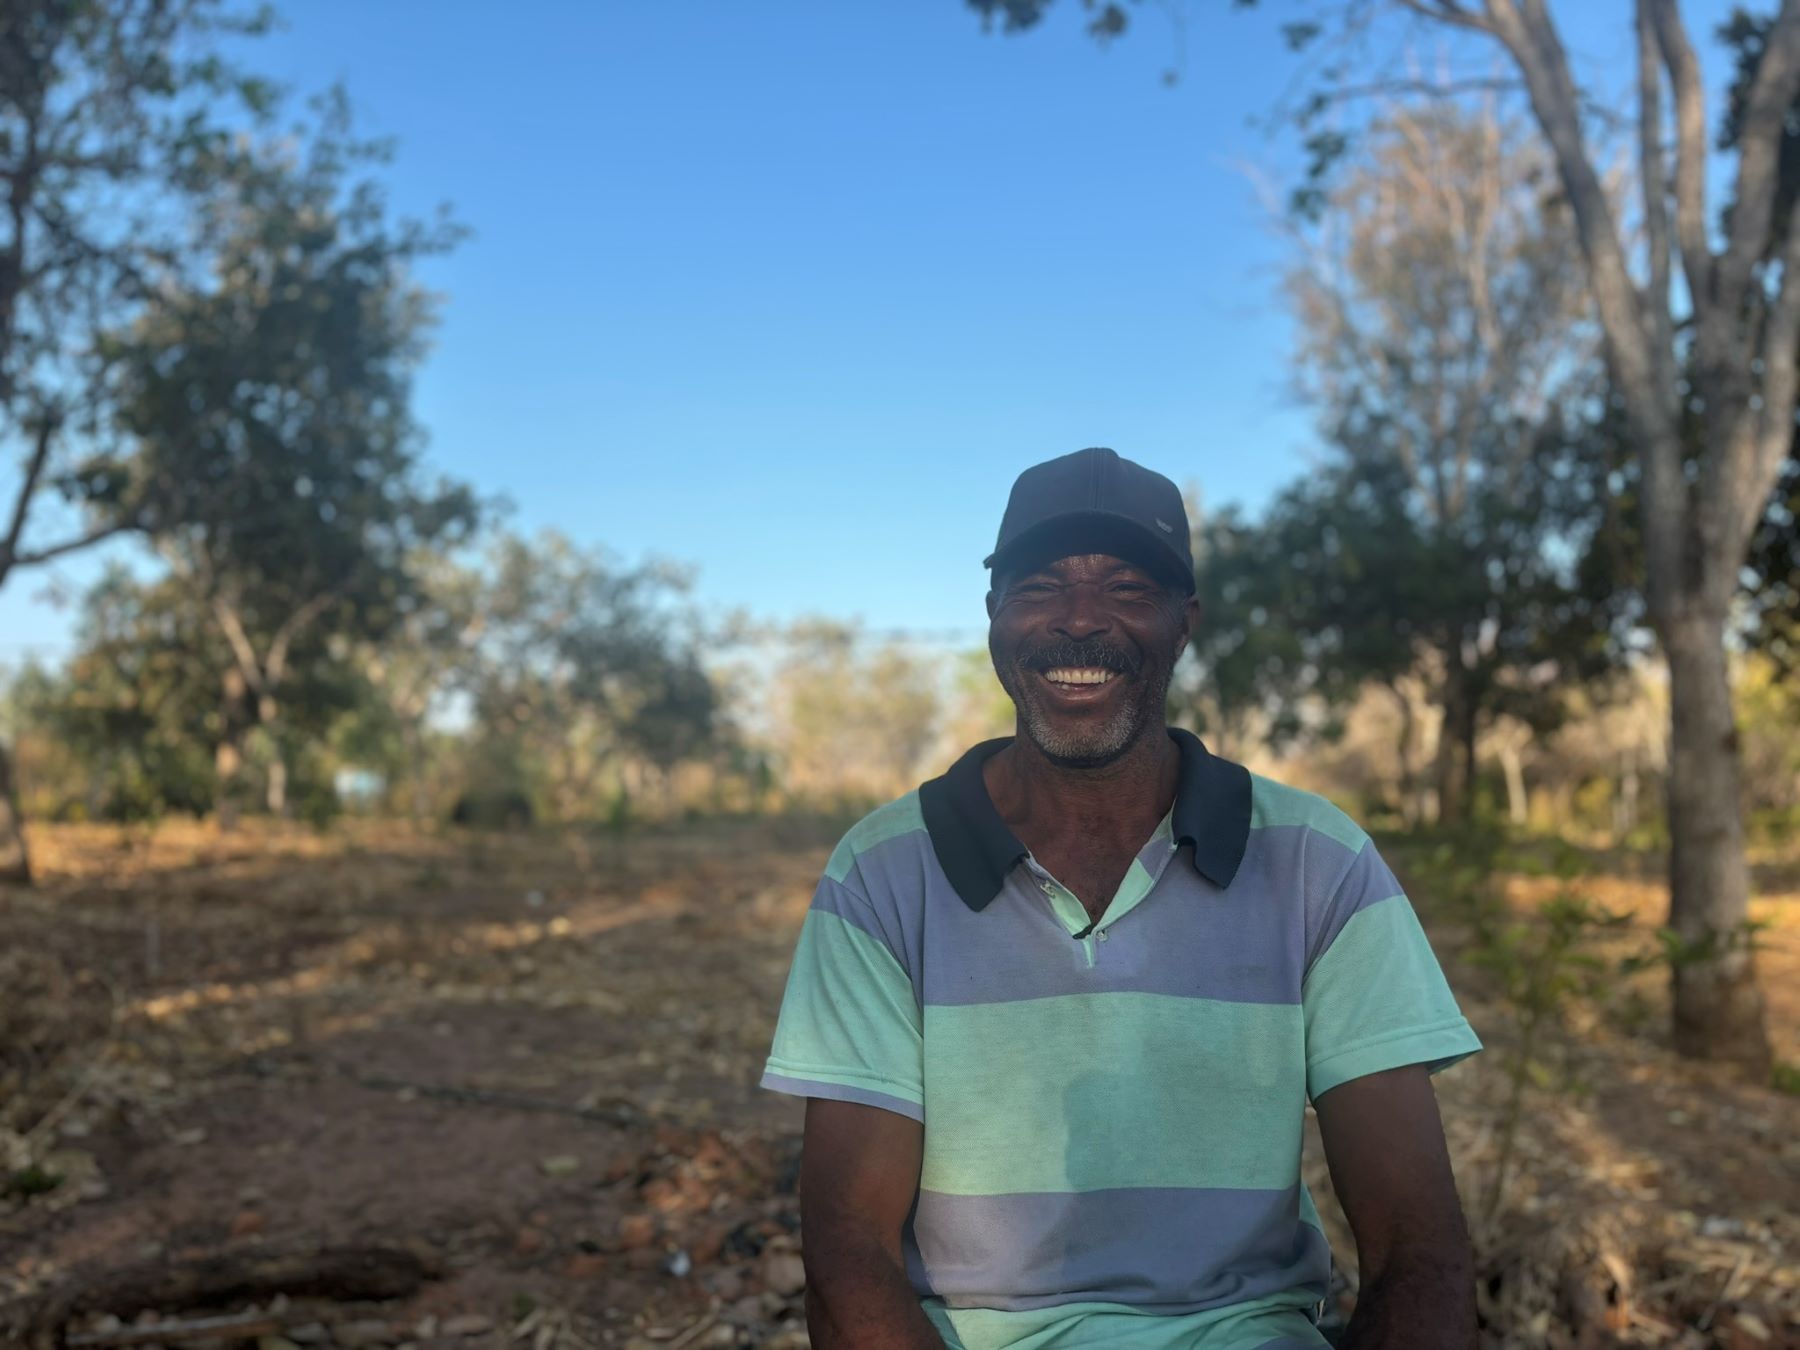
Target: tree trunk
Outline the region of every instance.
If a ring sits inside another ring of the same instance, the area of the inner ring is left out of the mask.
[[[1478,707],[1473,689],[1465,684],[1459,709],[1461,720],[1457,728],[1461,766],[1460,777],[1463,792],[1462,819],[1467,820],[1473,815],[1477,778]]]
[[[1614,800],[1614,830],[1616,843],[1623,844],[1637,825],[1638,815],[1639,778],[1636,749],[1631,747],[1622,753],[1621,769]]]
[[[23,830],[23,820],[18,801],[14,765],[9,747],[0,742],[0,882],[30,884],[32,880],[28,850]]]
[[[1500,747],[1499,754],[1504,772],[1508,796],[1509,818],[1514,825],[1525,825],[1529,819],[1528,804],[1522,764],[1522,757],[1517,746],[1507,742]]]
[[[288,768],[285,758],[285,750],[275,740],[265,786],[265,804],[269,814],[277,818],[285,818],[288,812]]]
[[[220,829],[225,832],[236,828],[239,818],[239,794],[242,763],[241,749],[234,739],[222,737],[215,747],[215,818]]]
[[[243,762],[241,743],[244,732],[243,706],[246,684],[240,670],[229,668],[222,677],[219,738],[215,746],[215,817],[220,830],[229,831],[237,826],[240,810],[241,774]]]
[[[1447,663],[1442,695],[1443,716],[1436,751],[1435,775],[1438,823],[1446,825],[1457,825],[1467,822],[1470,812],[1471,772],[1473,764],[1473,711],[1469,704],[1469,692],[1464,673],[1452,657]]]
[[[432,816],[432,794],[425,761],[424,737],[421,727],[415,724],[410,726],[406,734],[411,791],[410,795],[412,820],[415,825],[423,826]]]
[[[1670,924],[1683,946],[1672,969],[1675,1045],[1682,1054],[1739,1063],[1761,1076],[1768,1072],[1771,1054],[1748,928],[1749,879],[1741,807],[1741,768],[1723,637],[1725,614],[1707,613],[1696,604],[1672,618],[1662,633],[1669,666],[1672,720],[1667,796],[1670,838]]]
[[[1412,829],[1420,825],[1421,805],[1418,798],[1412,760],[1415,731],[1415,717],[1411,702],[1404,690],[1394,683],[1386,685],[1399,708],[1400,726],[1397,741],[1399,769],[1399,792],[1402,818],[1407,828]]]
[[[274,695],[266,689],[256,699],[257,723],[268,744],[270,760],[265,783],[265,808],[271,816],[280,819],[288,816],[288,794],[289,768],[286,757],[287,749],[277,731],[279,704]]]

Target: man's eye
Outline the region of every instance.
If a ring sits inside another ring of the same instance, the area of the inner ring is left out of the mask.
[[[1137,595],[1147,594],[1151,588],[1143,583],[1127,582],[1120,582],[1113,585],[1110,589],[1114,594]]]
[[[1050,594],[1053,589],[1048,583],[1036,582],[1026,582],[1013,587],[1013,594],[1024,596],[1041,596]]]

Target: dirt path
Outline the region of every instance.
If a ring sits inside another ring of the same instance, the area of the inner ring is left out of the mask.
[[[270,1313],[297,1345],[800,1346],[795,1182],[799,1106],[753,1088],[796,930],[832,832],[766,824],[653,836],[605,846],[353,830],[325,839],[299,831],[234,836],[170,827],[150,838],[65,826],[40,837],[48,881],[35,893],[0,893],[0,982],[21,994],[0,1010],[0,1141],[63,1178],[45,1193],[0,1201],[0,1337],[71,1290],[75,1330],[247,1309]],[[1583,1093],[1534,1095],[1505,1214],[1480,1228],[1488,1313],[1509,1331],[1493,1345],[1604,1344],[1800,1345],[1797,1102],[1672,1060],[1648,1038],[1596,1023],[1568,1051]],[[1473,1198],[1492,1162],[1503,1075],[1493,1054],[1440,1080],[1458,1171]],[[359,1297],[345,1251],[388,1253],[410,1289]],[[310,1294],[291,1278],[258,1287],[259,1262],[292,1256],[321,1273]],[[1484,1039],[1505,1045],[1505,1017],[1473,988],[1464,994]]]

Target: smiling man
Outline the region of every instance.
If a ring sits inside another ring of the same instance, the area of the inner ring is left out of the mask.
[[[1330,1254],[1299,1171],[1303,1121],[1310,1100],[1357,1250],[1361,1292],[1343,1346],[1361,1350],[1466,1350],[1475,1344],[1472,1262],[1428,1074],[1481,1048],[1453,1000],[1405,895],[1363,831],[1325,800],[1249,773],[1164,721],[1169,680],[1199,618],[1185,509],[1172,482],[1098,447],[1036,465],[1018,478],[1002,520],[987,599],[993,667],[1017,710],[1015,736],[974,746],[947,773],[861,820],[832,853],[801,934],[763,1084],[807,1099],[801,1191],[809,1331],[818,1350],[1074,1350],[1293,1350],[1326,1344],[1313,1325],[1327,1286]]]

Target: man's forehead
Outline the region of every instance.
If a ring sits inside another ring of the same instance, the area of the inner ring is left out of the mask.
[[[1108,553],[1072,553],[1039,560],[1024,560],[1016,570],[1015,575],[1026,575],[1045,572],[1080,574],[1109,574],[1124,571],[1140,572],[1149,575],[1148,570],[1142,564]]]

